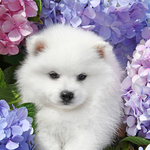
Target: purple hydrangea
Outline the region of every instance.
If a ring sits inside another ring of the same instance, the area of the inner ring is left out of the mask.
[[[10,107],[9,106],[5,100],[0,100],[0,149],[3,150],[13,150],[32,150],[34,149],[34,145],[33,141],[34,135],[32,135],[33,133],[33,129],[31,125],[32,121],[32,118],[28,117],[27,118],[28,113],[27,109],[24,107],[23,107],[16,109],[10,111]]]
[[[127,69],[127,76],[122,83],[122,89],[123,93],[122,97],[124,101],[125,107],[124,109],[126,116],[124,123],[128,124],[127,125],[126,131],[129,136],[133,136],[138,135],[136,136],[147,138],[145,139],[150,139],[150,89],[150,41],[149,39],[146,43],[144,40],[136,47],[136,49],[133,54],[133,58],[131,62],[128,62]]]
[[[89,0],[91,1],[85,0],[42,0],[42,4],[41,19],[43,21],[43,25],[40,25],[40,29],[56,23],[69,24],[74,27],[80,27],[86,30],[90,30],[96,33],[110,43],[114,48],[114,52],[117,52],[117,58],[123,63],[122,68],[125,68],[128,60],[127,58],[128,54],[131,57],[136,45],[143,39],[148,40],[150,37],[150,2],[147,0],[126,0],[128,1],[120,0],[110,0],[112,1],[104,0]],[[130,45],[128,44],[124,44],[125,42],[132,43],[134,39],[134,44]],[[128,48],[131,52],[124,53]]]

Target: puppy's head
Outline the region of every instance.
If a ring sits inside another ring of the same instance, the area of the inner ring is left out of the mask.
[[[17,70],[18,86],[24,101],[31,101],[36,103],[39,107],[43,106],[50,107],[57,107],[61,109],[73,109],[81,106],[92,101],[94,94],[100,90],[112,80],[107,78],[109,75],[114,76],[118,71],[116,67],[117,65],[114,54],[112,53],[112,49],[110,45],[102,40],[102,39],[93,33],[88,31],[84,31],[80,29],[75,29],[71,27],[67,26],[56,25],[56,26],[47,29],[38,34],[32,36],[27,39],[27,47],[28,55],[25,61],[18,71]]]

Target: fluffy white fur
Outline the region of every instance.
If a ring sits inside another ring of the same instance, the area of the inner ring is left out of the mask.
[[[36,142],[38,145],[36,150],[101,150],[111,142],[114,135],[115,134],[121,119],[121,108],[122,104],[119,89],[120,91],[120,81],[121,73],[119,65],[112,51],[112,47],[101,38],[90,31],[85,31],[81,29],[75,29],[69,26],[55,25],[55,26],[48,28],[37,34],[32,36],[27,39],[27,48],[28,54],[22,65],[18,70],[16,74],[17,75],[18,85],[23,102],[31,102],[35,103],[38,109],[38,112],[36,116],[37,127]],[[66,105],[63,104],[59,94],[64,90],[72,91],[75,94],[71,104]],[[77,81],[77,76],[82,73],[87,75],[86,79],[82,81]],[[57,79],[52,79],[49,74],[53,71],[61,76]]]

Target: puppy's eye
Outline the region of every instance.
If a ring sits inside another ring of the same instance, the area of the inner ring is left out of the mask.
[[[56,73],[56,72],[52,72],[49,74],[52,79],[58,79],[60,77],[59,74]]]
[[[87,75],[85,74],[79,74],[77,77],[78,82],[79,81],[82,81],[86,79]]]

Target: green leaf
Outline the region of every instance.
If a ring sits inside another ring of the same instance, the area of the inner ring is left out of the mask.
[[[19,102],[21,101],[19,94],[17,92],[16,86],[13,84],[9,84],[5,87],[1,87],[0,90],[0,99],[3,99],[7,101],[7,103],[11,106],[9,107],[13,107],[10,105],[14,104],[16,106],[18,103]]]
[[[28,20],[34,22],[41,24],[43,24],[43,23],[38,15],[35,17],[29,17]]]
[[[36,107],[34,103],[24,103],[20,105],[15,108],[26,107],[28,111],[28,116],[33,118],[32,126],[34,130],[34,134],[36,131],[36,127],[35,116],[37,112],[37,111]]]
[[[34,0],[36,3],[38,8],[37,15],[40,15],[41,11],[41,0]]]
[[[9,56],[5,55],[3,57],[4,62],[7,62],[8,64],[15,65],[20,65],[20,61],[24,60],[23,59],[23,55],[20,53],[16,54],[18,55],[13,55]]]
[[[128,137],[127,137],[121,140],[121,144],[123,142],[129,142],[135,144],[139,146],[148,146],[146,145],[150,144],[150,141],[143,138],[130,136]]]
[[[0,91],[2,87],[6,87],[6,83],[4,81],[4,74],[2,70],[1,69],[0,67]]]
[[[116,148],[115,150],[135,150],[129,142],[124,141],[124,142],[119,143],[119,144]]]
[[[11,66],[7,68],[4,70],[4,78],[6,83],[9,84],[14,84],[15,82],[14,73],[16,69],[16,66]]]

